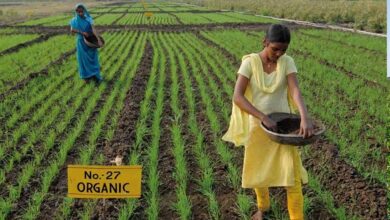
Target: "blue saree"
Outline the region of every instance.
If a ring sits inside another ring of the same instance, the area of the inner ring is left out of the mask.
[[[79,70],[80,78],[85,79],[95,76],[98,81],[102,80],[100,73],[100,68],[97,49],[88,47],[84,42],[82,34],[78,33],[77,34],[76,46],[77,50],[77,58]],[[76,11],[75,16],[70,22],[70,26],[74,29],[76,29],[82,32],[87,32],[88,34],[92,34],[92,28],[93,20],[89,14],[85,6],[81,4],[77,4],[75,8],[82,7],[84,10],[84,17],[79,16]]]

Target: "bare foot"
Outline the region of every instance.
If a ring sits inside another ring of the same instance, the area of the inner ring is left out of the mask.
[[[263,220],[262,214],[263,215],[262,211],[258,210],[251,218],[251,220]]]

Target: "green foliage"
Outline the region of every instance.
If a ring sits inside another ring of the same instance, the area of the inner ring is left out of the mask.
[[[7,49],[15,46],[21,43],[25,43],[26,42],[34,39],[38,37],[38,35],[36,34],[16,34],[14,35],[9,35],[5,38],[2,38],[0,41],[0,52]]]
[[[48,40],[38,44],[35,44],[22,50],[6,55],[0,57],[0,64],[2,67],[0,70],[0,92],[3,92],[12,86],[17,82],[27,77],[29,73],[36,72],[47,66],[51,62],[57,59],[64,53],[70,50],[69,48],[72,48],[73,40],[71,37],[62,35],[49,38]],[[59,45],[58,42],[63,42]]]
[[[20,23],[17,25],[27,26],[32,25],[30,26],[37,25],[48,25],[51,23],[56,22],[60,20],[67,24],[68,26],[69,24],[69,22],[72,17],[72,15],[70,14],[61,14],[59,15],[51,16],[42,18],[34,19],[26,21],[27,22]],[[67,20],[67,22],[64,21]]]

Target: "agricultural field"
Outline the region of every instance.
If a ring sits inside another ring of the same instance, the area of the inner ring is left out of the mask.
[[[234,86],[242,55],[260,51],[265,29],[271,24],[280,22],[272,19],[234,12],[211,10],[197,6],[170,2],[155,2],[144,4],[137,2],[117,2],[90,8],[97,28],[107,44],[98,51],[104,81],[98,86],[84,83],[78,76],[74,35],[70,35],[68,28],[72,13],[34,19],[0,27],[0,219],[245,219],[249,219],[256,210],[255,191],[241,188],[243,149],[221,140],[229,124]],[[386,219],[388,210],[388,186],[387,165],[389,149],[388,129],[389,119],[390,85],[386,78],[386,38],[324,29],[317,29],[290,23],[284,23],[291,28],[292,38],[287,54],[294,58],[298,71],[299,84],[310,115],[324,123],[327,128],[325,135],[315,143],[301,148],[303,163],[309,174],[309,183],[303,186],[305,219]],[[108,165],[118,155],[122,156],[125,165],[143,165],[142,194],[141,199],[75,199],[67,197],[67,164]],[[284,189],[271,189],[271,209],[264,219],[288,219]]]
[[[176,24],[200,24],[223,23],[276,23],[278,22],[272,19],[258,17],[250,15],[224,11],[210,11],[194,6],[174,6],[167,4],[150,5],[146,8],[141,4],[137,3],[132,5],[124,5],[109,7],[99,6],[90,10],[95,20],[95,25],[153,25]],[[19,26],[68,26],[70,18],[72,17],[72,13],[68,13],[49,17],[39,18],[23,22],[16,24]],[[149,17],[143,15],[145,11],[153,13],[153,16]]]
[[[264,0],[240,0],[242,1],[230,0],[219,1],[213,0],[204,0],[200,1],[190,0],[175,0],[176,2],[193,4],[203,6],[207,9],[218,10],[244,11],[254,14],[258,14],[282,18],[314,22],[324,24],[339,25],[360,30],[382,33],[386,33],[386,0],[377,0],[375,1],[369,0],[339,1],[317,0],[319,1],[305,0],[291,0],[287,1],[283,0],[276,0],[272,1]]]

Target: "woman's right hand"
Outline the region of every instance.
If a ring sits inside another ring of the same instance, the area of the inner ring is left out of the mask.
[[[262,122],[266,127],[268,129],[271,131],[272,131],[276,132],[277,130],[277,126],[276,122],[271,119],[267,116],[265,116],[264,118],[263,116]]]
[[[83,36],[88,37],[90,35],[86,32],[82,32],[82,34]]]

